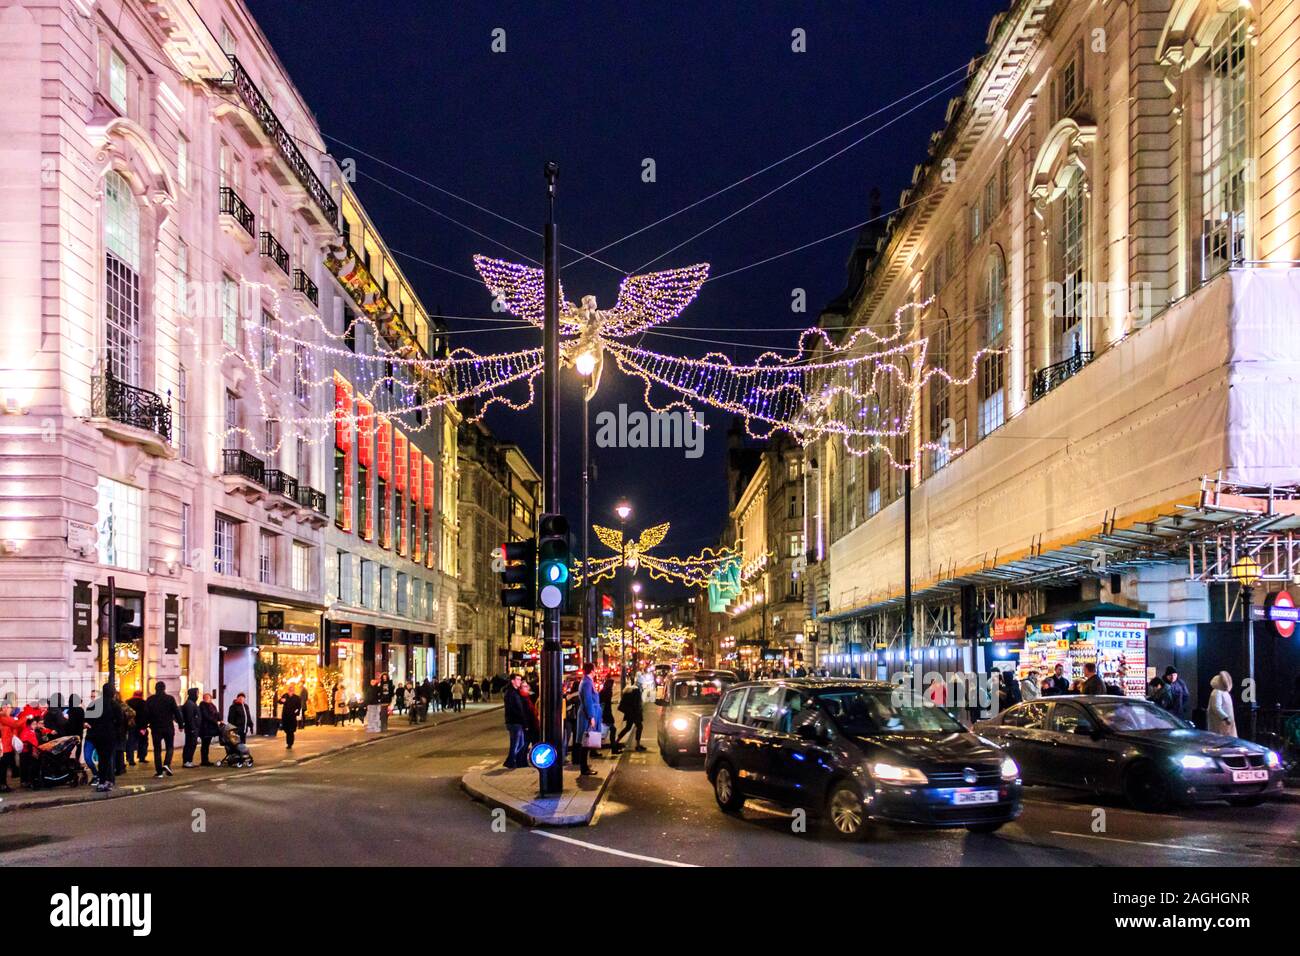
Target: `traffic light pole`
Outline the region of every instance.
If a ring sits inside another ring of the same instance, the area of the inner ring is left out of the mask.
[[[108,656],[107,673],[107,683],[116,691],[115,671],[117,624],[115,577],[110,575],[107,580],[108,598],[108,615],[109,623],[107,649]]]
[[[543,473],[545,509],[550,515],[560,512],[559,475],[559,286],[555,207],[558,165],[549,161],[544,168],[547,185],[548,211],[544,234],[544,270]],[[542,796],[562,792],[564,755],[563,726],[562,654],[560,640],[561,608],[543,609],[543,641],[541,659],[542,703],[542,738],[555,748],[556,758],[549,767],[539,770],[539,789]]]

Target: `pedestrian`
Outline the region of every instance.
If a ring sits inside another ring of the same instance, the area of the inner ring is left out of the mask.
[[[364,700],[366,711],[364,730],[368,733],[379,733],[381,728],[380,705],[379,701],[380,689],[378,679],[372,679],[366,688]]]
[[[480,685],[481,699],[486,702],[491,700],[491,691],[492,687],[491,680],[485,676],[482,680]]]
[[[1070,682],[1065,678],[1063,665],[1058,663],[1054,668],[1053,674],[1049,676],[1046,680],[1044,688],[1044,696],[1054,696],[1068,693],[1070,689]]]
[[[86,727],[86,716],[84,708],[80,705],[80,696],[72,693],[69,698],[69,703],[66,720],[62,731],[64,735],[76,737],[77,745],[74,752],[77,759],[79,759],[82,751],[82,741]]]
[[[1026,702],[1039,699],[1042,695],[1042,687],[1038,670],[1031,670],[1020,683],[1021,700]]]
[[[527,722],[525,729],[526,742],[530,745],[536,743],[540,740],[540,720],[532,694],[531,686],[527,680],[522,680],[520,687],[520,695],[526,709]]]
[[[143,766],[148,759],[149,722],[147,710],[147,704],[142,690],[137,689],[126,703],[134,715],[134,728],[133,735],[128,740],[128,754],[134,753],[134,757]]]
[[[578,692],[578,710],[576,716],[574,749],[576,762],[580,768],[580,775],[585,776],[595,775],[596,771],[590,768],[588,761],[590,750],[598,746],[601,738],[601,709],[599,697],[592,678],[593,664],[588,660],[581,665],[583,675]]]
[[[1021,702],[1022,698],[1019,682],[1016,678],[1013,670],[1009,669],[1001,672],[999,681],[1000,693],[1000,709],[1004,710]]]
[[[281,713],[281,727],[285,735],[286,745],[286,750],[292,750],[302,706],[302,699],[291,684],[286,694],[280,699]]]
[[[612,702],[614,680],[608,679],[603,682],[599,694],[601,706],[602,722],[608,735],[612,752],[617,752],[615,736],[615,721]]]
[[[644,702],[641,694],[634,687],[625,687],[620,699],[619,709],[624,719],[624,724],[616,739],[613,738],[611,725],[611,736],[614,752],[621,752],[623,739],[634,730],[634,749],[639,752],[643,752],[647,749],[642,745],[642,739],[644,716]]]
[[[107,792],[114,788],[115,776],[115,755],[124,724],[123,707],[111,683],[105,683],[98,708],[93,708],[88,720],[88,738],[93,742],[97,756],[97,778],[96,791]]]
[[[1092,695],[1105,695],[1107,691],[1106,685],[1098,673],[1096,663],[1092,661],[1084,662],[1083,669],[1084,678],[1081,689],[1083,694]]]
[[[400,683],[396,686],[395,695],[395,707],[396,713],[400,715],[405,711],[407,703],[407,688],[405,684]]]
[[[1161,677],[1156,676],[1148,683],[1145,696],[1146,700],[1165,710],[1169,710],[1169,694],[1168,687]]]
[[[1210,682],[1212,688],[1207,709],[1207,728],[1209,732],[1231,737],[1237,736],[1233,701],[1231,695],[1233,684],[1230,674],[1226,671],[1220,671]]]
[[[451,690],[452,709],[458,712],[463,710],[465,694],[465,687],[459,676],[452,685]]]
[[[160,680],[155,683],[155,692],[146,702],[146,710],[150,733],[153,739],[155,777],[173,776],[170,766],[174,750],[174,728],[184,726],[184,719],[173,697],[166,693],[165,683]],[[165,745],[165,758],[163,754]]]
[[[18,731],[23,723],[9,713],[9,707],[0,707],[0,794],[13,791],[8,782],[10,773],[17,775],[17,752],[14,744],[18,739]]]
[[[947,702],[947,686],[938,674],[931,676],[930,682],[926,689],[925,696],[926,701],[930,706],[942,708],[946,706]]]
[[[389,674],[385,672],[381,676],[379,684],[380,730],[382,732],[388,729],[389,710],[394,700],[394,686]]]
[[[1168,688],[1168,699],[1165,708],[1182,720],[1187,720],[1190,712],[1190,691],[1187,685],[1180,677],[1176,667],[1170,665],[1164,671],[1164,682]]]
[[[219,735],[220,712],[213,701],[212,694],[205,692],[199,705],[199,734],[201,745],[201,766],[214,766],[210,760],[210,747],[213,739]]]
[[[180,707],[183,720],[182,728],[184,732],[183,745],[183,768],[194,768],[194,756],[197,748],[199,736],[199,712],[198,699],[199,691],[197,687],[190,687],[187,692],[186,702]]]
[[[504,702],[504,720],[508,735],[508,750],[504,765],[510,770],[522,766],[520,759],[524,756],[528,718],[525,704],[520,693],[523,677],[515,673],[505,691]]]
[[[253,722],[250,709],[247,704],[245,693],[239,692],[228,710],[227,721],[239,736],[240,743],[246,743],[247,735],[253,730]]]

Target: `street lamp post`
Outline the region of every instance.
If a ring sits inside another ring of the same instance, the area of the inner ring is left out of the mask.
[[[1250,692],[1249,709],[1250,740],[1255,741],[1257,737],[1257,727],[1258,693],[1255,682],[1255,647],[1252,604],[1254,587],[1258,584],[1260,573],[1260,566],[1257,560],[1248,556],[1242,556],[1235,561],[1230,569],[1229,575],[1241,588],[1247,655],[1247,686]]]
[[[620,613],[621,628],[620,633],[620,671],[624,684],[627,679],[627,620],[629,607],[628,600],[628,586],[630,578],[630,573],[626,563],[627,533],[626,535],[627,520],[632,510],[630,505],[624,501],[619,503],[615,508],[615,512],[619,519],[621,532],[620,560],[621,568],[624,576]]]
[[[912,460],[910,456],[905,462],[904,473],[904,564],[905,592],[903,630],[903,644],[905,659],[904,670],[910,673],[912,668],[911,657],[911,648],[913,636],[913,602],[911,562],[912,558]]]

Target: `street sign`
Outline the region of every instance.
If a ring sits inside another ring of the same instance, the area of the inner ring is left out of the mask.
[[[555,764],[557,755],[556,749],[552,744],[545,742],[538,742],[530,749],[528,758],[531,765],[537,770],[546,770]]]
[[[1300,622],[1300,610],[1288,591],[1280,591],[1269,595],[1263,605],[1252,605],[1251,614],[1253,620],[1270,621],[1280,637],[1288,638],[1294,635],[1297,622]]]

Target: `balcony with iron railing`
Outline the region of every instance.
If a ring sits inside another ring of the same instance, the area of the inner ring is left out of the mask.
[[[273,263],[284,276],[290,276],[290,266],[289,255],[273,234],[267,231],[262,231],[260,235],[260,256]]]
[[[1094,352],[1077,350],[1071,357],[1035,371],[1033,378],[1031,392],[1031,401],[1036,401],[1081,371],[1094,358]]]
[[[303,269],[295,269],[293,276],[293,291],[301,295],[314,306],[319,306],[319,297],[318,288]]]
[[[92,418],[100,420],[102,430],[146,446],[158,454],[166,453],[169,448],[172,434],[172,410],[170,404],[170,393],[164,398],[149,390],[129,384],[116,377],[110,370],[92,377]]]
[[[227,448],[222,451],[222,477],[229,493],[242,495],[250,501],[257,501],[266,495],[266,471],[264,462],[250,453],[241,449]]]
[[[328,521],[328,512],[327,499],[324,493],[304,484],[299,484],[297,492],[297,503],[309,512],[307,518],[308,522],[317,527],[322,527]]]
[[[274,494],[278,494],[297,502],[299,486],[297,478],[283,471],[273,469],[265,471],[265,482],[267,489]]]
[[[232,227],[236,226],[251,239],[255,234],[255,218],[253,213],[231,186],[221,186],[219,194],[219,210],[223,225],[238,234]]]
[[[337,230],[339,218],[338,204],[298,147],[293,136],[279,119],[236,55],[229,54],[231,70],[215,81],[215,85],[234,90],[249,112],[255,119],[262,132],[274,145],[279,157],[310,199],[319,216],[319,223],[333,231]]]

